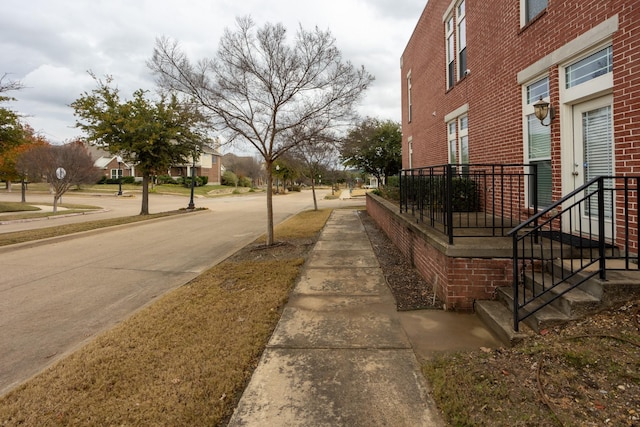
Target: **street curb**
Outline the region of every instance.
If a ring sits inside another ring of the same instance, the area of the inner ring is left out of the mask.
[[[8,245],[0,246],[0,254],[15,250],[34,247],[47,244],[70,240],[81,237],[83,237],[123,228],[140,225],[151,222],[180,218],[182,217],[181,213],[180,214],[172,215],[124,224],[102,227],[91,230],[82,231],[53,237]],[[203,212],[210,212],[207,208],[193,212],[189,212],[189,214],[197,214]],[[75,215],[76,214],[72,214],[68,216]],[[55,217],[60,218],[61,216]]]

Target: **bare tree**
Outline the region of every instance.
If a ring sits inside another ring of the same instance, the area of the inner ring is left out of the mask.
[[[58,202],[62,196],[71,186],[97,182],[101,173],[95,168],[90,155],[80,140],[63,145],[39,145],[21,155],[18,159],[17,164],[18,169],[26,175],[34,177],[43,177],[50,185],[54,196],[53,207],[53,213],[57,212]]]
[[[237,18],[237,27],[234,31],[227,29],[221,39],[216,57],[193,64],[175,41],[165,38],[158,39],[149,66],[157,76],[159,85],[166,90],[178,91],[193,99],[212,116],[218,129],[226,131],[228,141],[245,141],[252,145],[264,159],[268,189],[273,187],[272,165],[278,157],[304,141],[308,141],[328,129],[351,122],[355,117],[355,107],[374,78],[362,67],[358,69],[348,62],[344,62],[333,37],[329,31],[299,29],[292,45],[287,43],[286,30],[282,24],[268,23],[258,29],[250,18]],[[273,244],[272,191],[267,191],[267,245]]]
[[[260,163],[254,157],[248,156],[239,156],[232,153],[228,153],[223,156],[222,161],[226,170],[229,170],[236,174],[239,178],[245,177],[249,179],[253,182],[258,182],[263,171]]]
[[[331,134],[323,134],[313,140],[305,141],[297,146],[293,151],[294,155],[304,163],[304,175],[311,180],[312,192],[314,204],[314,210],[318,210],[315,188],[316,184],[316,179],[319,179],[321,173],[330,169],[333,162],[335,164],[338,156],[337,145],[337,141]]]

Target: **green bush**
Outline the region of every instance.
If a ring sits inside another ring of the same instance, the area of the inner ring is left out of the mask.
[[[235,173],[234,173],[230,171],[225,171],[222,176],[221,184],[227,186],[237,186],[238,182],[238,178]]]
[[[199,176],[200,180],[201,178],[202,185],[207,185],[208,183],[208,181],[209,177],[207,176]]]
[[[164,184],[178,184],[178,182],[170,176],[168,175],[161,175],[156,178],[157,182],[157,184],[161,185]]]
[[[251,188],[252,184],[251,179],[248,177],[240,177],[238,181],[238,186]]]
[[[446,184],[446,180],[444,176],[425,177],[415,178],[412,186],[408,180],[403,181],[403,185],[409,186],[403,190],[408,192],[410,198],[414,198],[418,197],[418,191],[421,191],[425,206],[430,206],[439,210],[446,211],[446,196],[445,192]],[[464,176],[457,176],[452,178],[451,185],[451,204],[453,212],[475,212],[480,210],[480,198],[476,182],[468,177]],[[420,185],[417,184],[420,179]]]
[[[189,188],[191,187],[192,178],[190,177],[181,177],[178,179],[179,183],[183,185],[184,187]],[[194,182],[194,187],[198,187],[203,185],[203,181],[201,176],[196,176]]]

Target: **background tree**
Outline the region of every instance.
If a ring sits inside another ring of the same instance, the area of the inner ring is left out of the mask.
[[[223,156],[222,161],[225,169],[233,172],[239,179],[248,178],[253,183],[254,187],[258,181],[259,183],[263,174],[263,170],[261,164],[254,157],[248,156],[239,156],[232,153],[228,153]]]
[[[10,150],[12,150],[23,142],[24,134],[24,127],[20,121],[20,117],[17,113],[5,106],[0,106],[0,159],[4,159]],[[0,104],[16,99],[7,95],[8,92],[22,89],[23,85],[20,82],[9,80],[6,73],[0,79]],[[11,186],[11,180],[5,175],[0,177],[6,181],[7,188],[10,192]]]
[[[101,175],[99,170],[95,167],[91,156],[81,141],[76,141],[62,145],[54,145],[44,144],[35,146],[19,156],[16,167],[26,175],[37,177],[41,176],[50,184],[54,196],[53,207],[53,213],[57,212],[58,202],[62,196],[71,186],[84,184],[95,183]]]
[[[103,147],[113,154],[120,154],[125,161],[134,163],[143,175],[143,191],[141,215],[149,215],[148,190],[150,177],[160,172],[164,173],[172,164],[179,164],[188,162],[206,140],[202,126],[205,120],[196,110],[187,104],[179,102],[176,96],[161,96],[159,100],[154,102],[146,99],[146,92],[140,89],[134,92],[133,99],[127,101],[121,100],[118,89],[111,87],[112,80],[109,76],[106,81],[96,79],[98,87],[90,93],[85,93],[71,104],[78,119],[77,124],[86,134],[89,142]]]
[[[336,140],[331,134],[322,134],[314,140],[305,141],[298,145],[293,151],[295,156],[300,159],[304,166],[302,170],[303,175],[310,179],[314,204],[314,210],[318,210],[317,199],[315,190],[316,186],[316,181],[323,173],[328,179],[327,171],[331,169],[331,165],[336,163],[337,153]]]
[[[234,31],[227,29],[221,39],[216,57],[192,64],[175,41],[164,38],[158,40],[149,66],[157,75],[159,84],[162,88],[182,93],[199,103],[215,120],[217,129],[224,130],[228,141],[244,141],[253,146],[264,160],[268,188],[272,188],[274,162],[290,149],[330,128],[352,122],[355,116],[355,107],[373,78],[364,68],[356,69],[350,62],[344,62],[335,42],[329,31],[299,29],[292,45],[287,42],[286,30],[282,24],[266,24],[258,29],[249,17],[237,19],[237,27]],[[267,191],[267,245],[273,244],[273,225],[272,192]]]
[[[48,141],[43,136],[37,135],[33,129],[27,125],[23,125],[23,134],[19,144],[5,151],[0,158],[0,178],[6,180],[8,191],[11,191],[11,181],[21,181],[21,199],[23,203],[26,202],[26,184],[28,176],[26,172],[18,168],[18,160],[21,155],[38,146],[48,145]]]
[[[382,121],[372,118],[366,118],[350,131],[344,139],[340,151],[345,165],[358,168],[376,177],[379,182],[386,182],[388,177],[397,173],[401,170],[402,164],[401,146],[402,136],[400,124],[390,120]]]

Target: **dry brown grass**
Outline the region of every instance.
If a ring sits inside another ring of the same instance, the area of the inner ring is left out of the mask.
[[[39,229],[19,231],[0,234],[0,246],[2,246],[54,237],[102,228],[132,223],[185,213],[189,213],[186,211],[173,211],[168,212],[146,215],[131,216],[69,224]]]
[[[0,399],[0,425],[172,425],[219,425],[229,417],[265,346],[280,316],[283,306],[304,262],[304,257],[288,258],[279,257],[268,261],[252,261],[237,257],[223,262],[187,284],[167,294],[157,302],[140,311],[118,326]],[[297,215],[277,228],[278,239],[315,239],[331,211],[316,211]]]
[[[513,348],[489,349],[451,354],[443,354],[423,364],[423,371],[431,385],[434,398],[444,417],[453,426],[637,426],[640,422],[640,299],[622,305],[565,325],[552,328],[539,335],[534,335]]]

